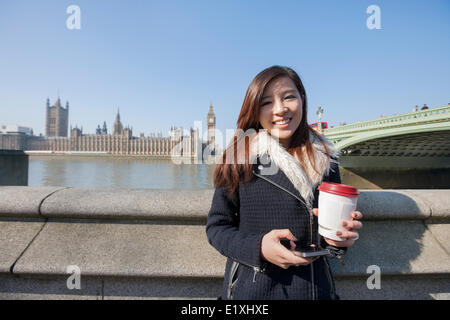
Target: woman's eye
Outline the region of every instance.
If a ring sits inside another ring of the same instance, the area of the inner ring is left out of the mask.
[[[267,105],[271,103],[272,102],[268,101],[261,104],[263,105],[260,106],[264,106]]]
[[[291,96],[288,96],[284,99],[291,99],[296,97],[293,95],[289,95]]]

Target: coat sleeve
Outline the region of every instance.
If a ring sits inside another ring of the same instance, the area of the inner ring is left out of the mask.
[[[206,228],[206,232],[209,243],[223,255],[236,261],[254,267],[262,267],[264,263],[261,257],[260,251],[262,238],[265,234],[255,234],[245,233],[239,230],[239,204],[235,204],[227,198],[225,189],[218,186],[215,190],[211,207],[208,216]]]

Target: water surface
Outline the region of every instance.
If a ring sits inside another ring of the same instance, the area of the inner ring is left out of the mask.
[[[28,186],[59,186],[82,187],[105,187],[139,189],[208,189],[213,188],[212,177],[214,166],[205,164],[175,164],[170,160],[161,160],[133,157],[57,156],[40,156],[34,155],[29,157],[29,173]]]

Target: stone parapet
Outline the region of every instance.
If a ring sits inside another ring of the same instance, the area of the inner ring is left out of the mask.
[[[206,217],[212,200],[214,190],[139,190],[92,188],[32,187],[0,187],[0,298],[105,299],[155,299],[178,298],[211,299],[219,297],[226,259],[208,244],[205,232]],[[338,294],[344,299],[450,299],[450,190],[397,190],[363,191],[358,203],[358,209],[364,213],[364,227],[356,244],[348,250],[343,265],[330,258],[330,262],[336,281]],[[67,266],[76,265],[81,271],[82,290],[70,290],[66,288]],[[367,283],[369,266],[378,266],[381,272],[381,289],[368,290]]]
[[[0,187],[0,216],[60,218],[131,220],[155,220],[206,221],[214,190],[168,190],[99,188],[57,187]],[[364,221],[381,220],[426,220],[432,218],[450,219],[450,190],[362,190],[358,201],[357,210],[364,212]]]
[[[4,151],[5,147],[1,140],[4,140],[5,135],[0,135],[0,186],[28,186],[28,161],[29,163],[28,155],[22,151],[18,150],[12,150],[20,148],[20,143],[12,143],[11,150],[5,150]],[[26,139],[21,135],[6,135],[13,139],[17,139],[21,140]]]

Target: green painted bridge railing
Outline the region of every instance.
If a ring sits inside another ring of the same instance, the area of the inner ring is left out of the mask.
[[[450,105],[440,107],[427,109],[399,115],[395,115],[367,121],[331,128],[325,129],[324,131],[324,135],[332,140],[335,137],[364,131],[385,129],[390,128],[423,124],[427,124],[439,122],[450,122]]]

